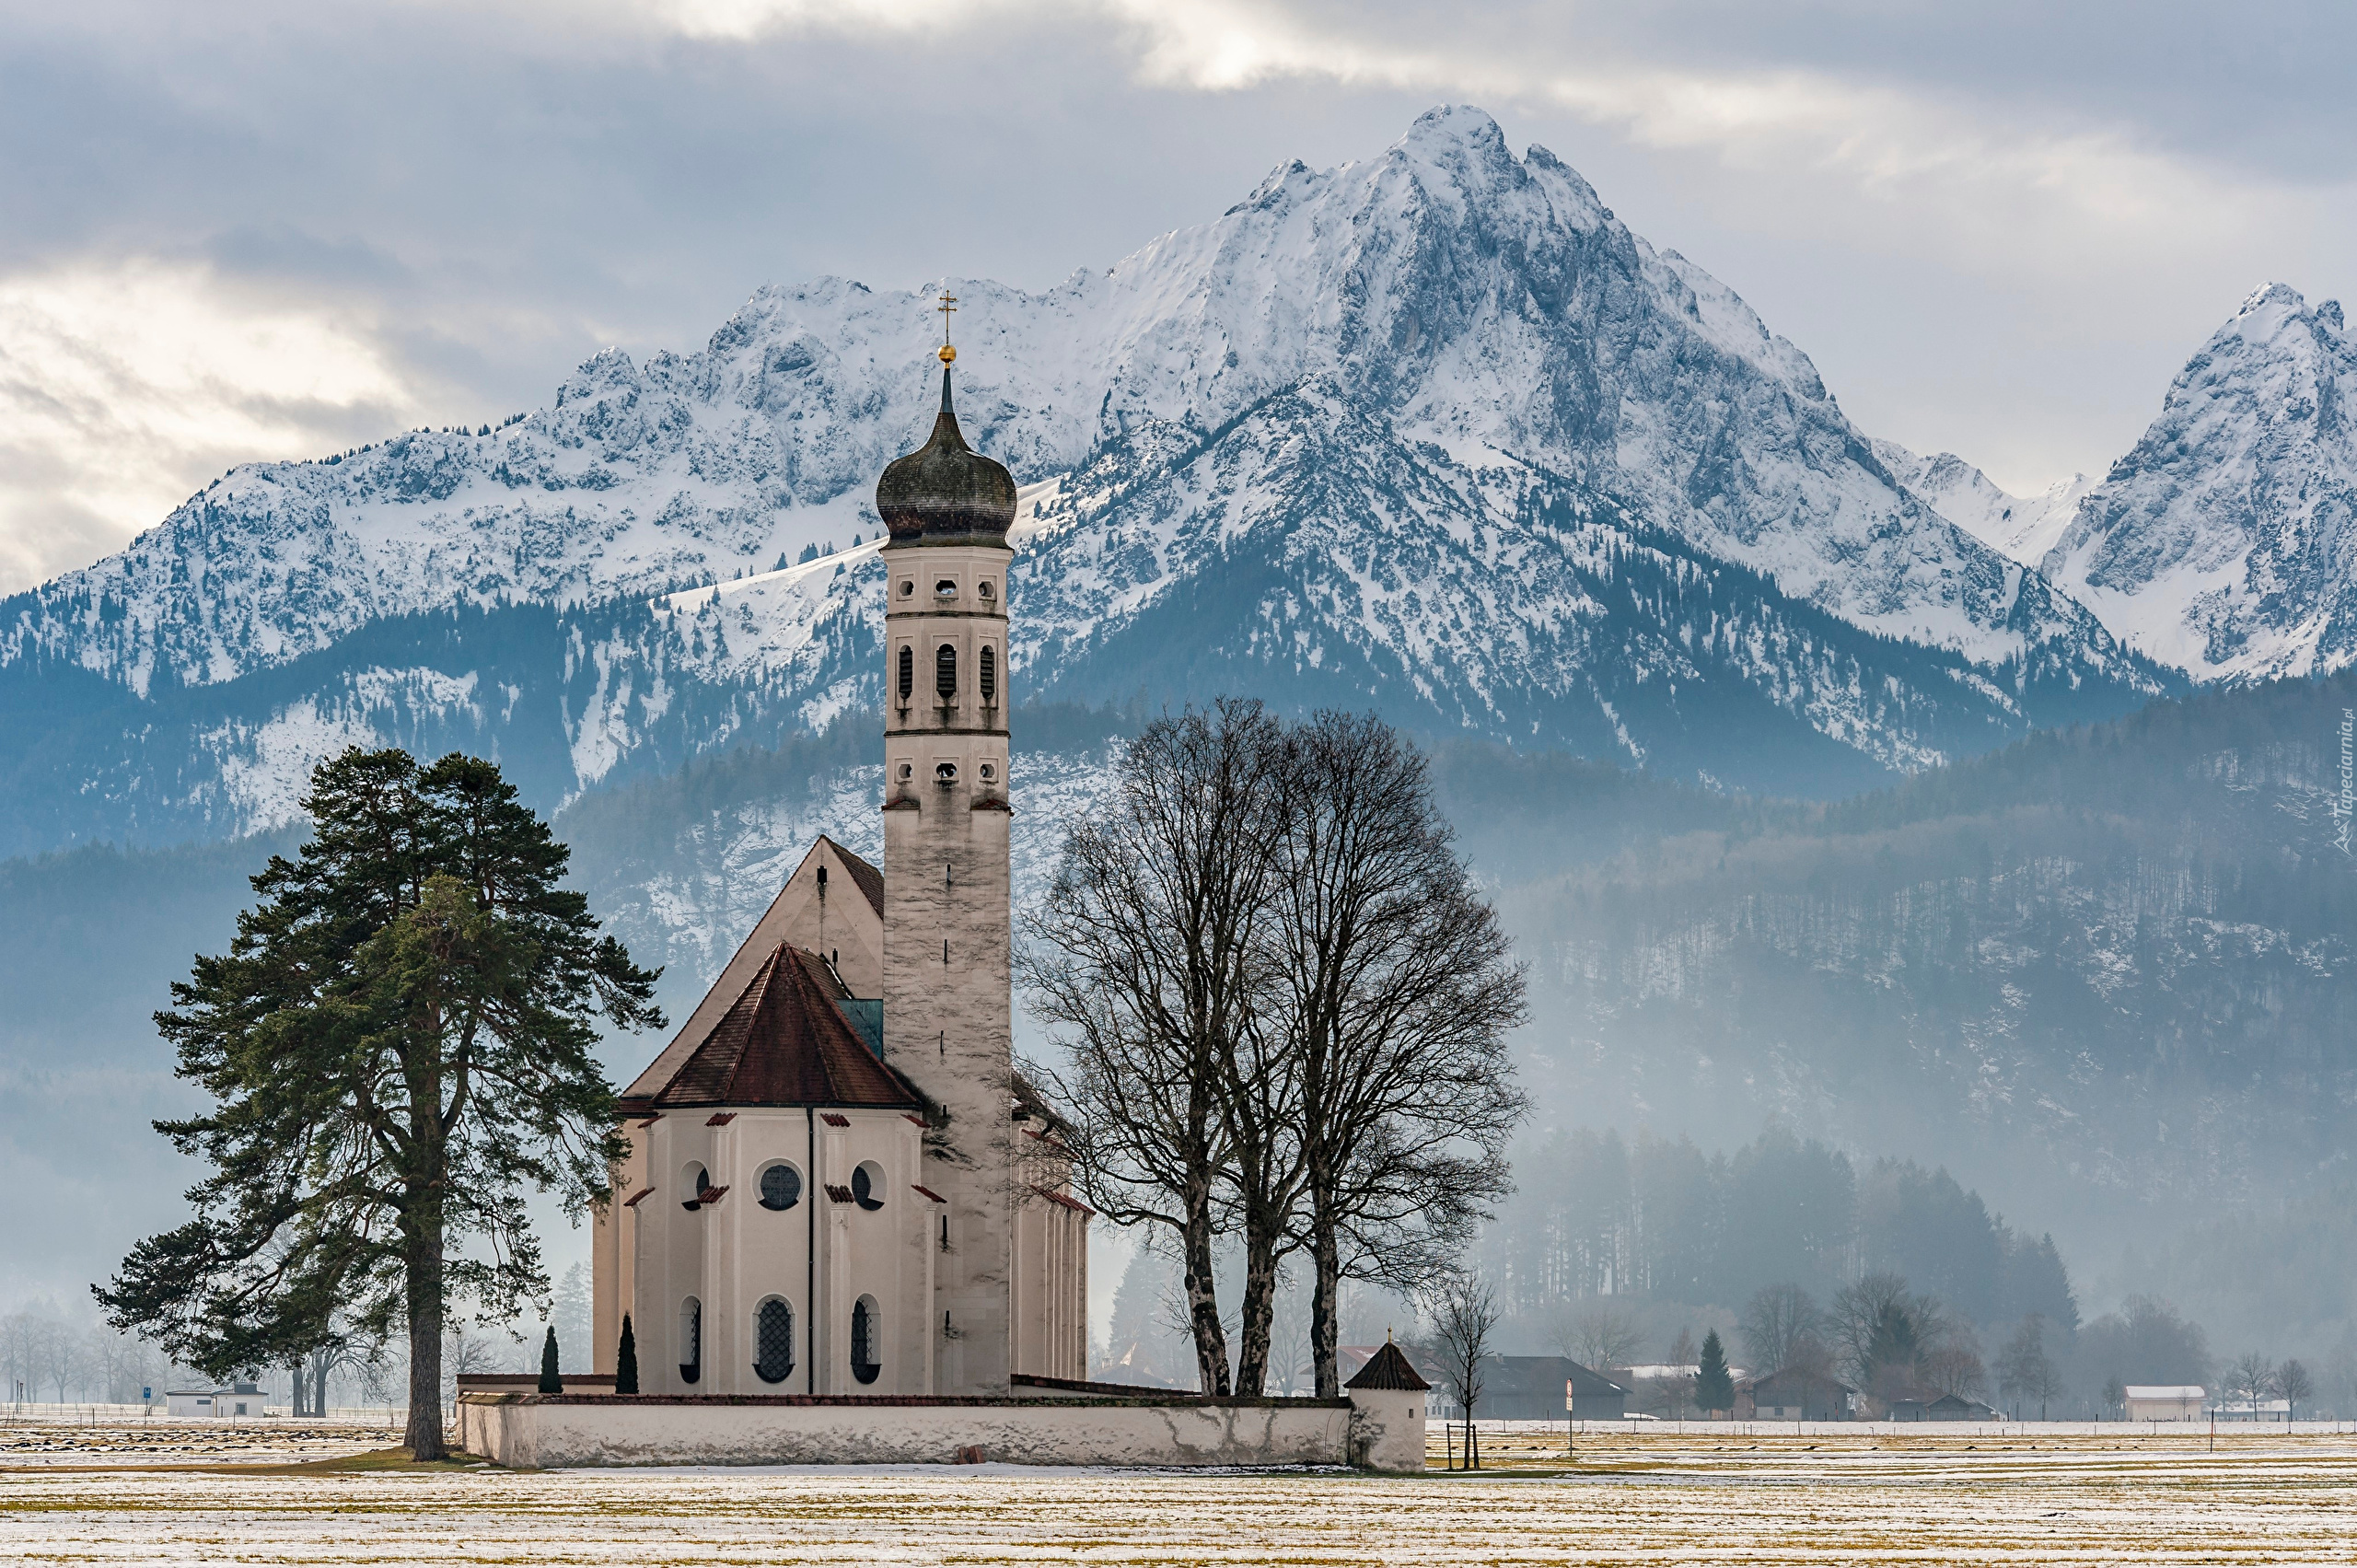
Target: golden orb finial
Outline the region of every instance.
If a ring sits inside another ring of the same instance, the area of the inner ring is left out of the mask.
[[[937,356],[943,364],[947,365],[954,362],[957,356],[957,352],[954,346],[945,343],[937,352]]]

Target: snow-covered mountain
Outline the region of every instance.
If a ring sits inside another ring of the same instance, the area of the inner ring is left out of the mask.
[[[2254,292],[2172,381],[2159,418],[2079,505],[2073,520],[2043,558],[2043,570],[2145,654],[2206,679],[2323,674],[2357,660],[2357,354],[2336,301],[2309,306],[2296,290],[2274,283]]]
[[[1092,701],[1252,689],[1288,703],[1374,701],[1419,728],[1563,748],[1726,784],[1823,793],[1994,745],[2035,724],[2118,712],[2168,684],[2075,603],[1919,499],[1849,423],[1806,358],[1701,268],[1631,234],[1579,176],[1540,147],[1517,160],[1484,113],[1434,110],[1379,157],[1322,172],[1287,164],[1228,213],[1039,294],[958,280],[959,409],[969,436],[1033,486],[1015,592],[1017,674],[1031,695]],[[10,848],[117,831],[218,833],[273,820],[311,753],[363,733],[532,751],[557,797],[625,769],[799,727],[876,700],[873,476],[930,421],[932,297],[830,280],[760,292],[696,354],[594,357],[541,410],[491,431],[413,433],[321,461],[239,468],[118,555],[0,605],[0,695],[21,738],[0,769],[55,798],[19,824]],[[863,545],[799,565],[812,545]]]
[[[1950,452],[1923,458],[1895,442],[1876,438],[1872,448],[1898,482],[1940,515],[2014,561],[2036,567],[2071,523],[2078,503],[2097,482],[2089,475],[2076,474],[2031,497],[2007,494],[1979,469]]]

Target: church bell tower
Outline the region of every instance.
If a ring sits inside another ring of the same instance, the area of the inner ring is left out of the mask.
[[[1015,1201],[1005,581],[1016,488],[1006,468],[967,447],[951,404],[954,351],[944,335],[940,410],[927,443],[885,468],[875,498],[887,529],[885,865],[884,1048],[886,1058],[928,1096],[927,1165],[941,1173],[935,1389],[945,1395],[1006,1395],[1012,1368]],[[955,298],[942,299],[945,323]]]

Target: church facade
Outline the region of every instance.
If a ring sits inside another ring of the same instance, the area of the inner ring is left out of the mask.
[[[629,1316],[644,1394],[1006,1397],[1013,1378],[1085,1378],[1087,1211],[1069,1191],[1070,1162],[1050,1114],[1013,1068],[1006,569],[1016,492],[1006,469],[967,447],[951,405],[950,349],[943,349],[942,405],[929,441],[885,469],[876,502],[888,528],[882,870],[830,839],[817,842],[678,1034],[621,1097],[632,1148],[594,1237],[596,1369],[614,1370],[623,1316]]]

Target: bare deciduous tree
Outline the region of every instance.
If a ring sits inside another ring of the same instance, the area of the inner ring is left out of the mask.
[[[1500,1317],[1493,1288],[1475,1274],[1450,1272],[1426,1291],[1425,1303],[1435,1351],[1464,1415],[1466,1468],[1479,1468],[1478,1434],[1474,1423],[1493,1333]]]
[[[1374,716],[1323,713],[1288,737],[1273,935],[1287,1044],[1299,1074],[1306,1243],[1312,1260],[1311,1349],[1318,1396],[1338,1396],[1339,1292],[1346,1276],[1411,1288],[1456,1255],[1507,1185],[1504,1144],[1527,1106],[1513,1084],[1504,1035],[1526,1016],[1525,976],[1494,914],[1453,850],[1451,830],[1434,800],[1424,756]]]
[[[2247,1401],[2255,1417],[2258,1402],[2267,1396],[2276,1376],[2276,1368],[2265,1355],[2254,1351],[2237,1357],[2228,1369],[2226,1393]]]
[[[2039,1406],[2039,1420],[2045,1420],[2047,1401],[2060,1389],[2060,1374],[2043,1346],[2044,1320],[2042,1314],[2030,1313],[2023,1320],[1997,1361],[1995,1372],[2001,1394],[2014,1400],[2017,1418],[2024,1400],[2036,1399]]]
[[[2287,1401],[2287,1420],[2295,1421],[2298,1403],[2310,1397],[2314,1390],[2314,1384],[2305,1365],[2295,1357],[2287,1360],[2275,1371],[2273,1386],[2276,1396]]]
[[[1637,1318],[1625,1308],[1599,1299],[1575,1307],[1560,1319],[1555,1336],[1559,1353],[1604,1375],[1631,1365],[1643,1340]]]
[[[1035,1015],[1061,1034],[1072,1055],[1068,1073],[1026,1064],[1062,1106],[1084,1192],[1117,1224],[1153,1223],[1175,1233],[1202,1391],[1225,1395],[1233,1385],[1213,1271],[1218,1184],[1230,1167],[1232,1129],[1225,1103],[1236,1055],[1253,1024],[1257,993],[1265,986],[1259,941],[1274,853],[1278,727],[1257,703],[1223,700],[1211,709],[1151,724],[1123,752],[1109,796],[1067,827],[1061,863],[1041,910],[1026,922],[1032,941],[1021,960]]]
[[[1750,1364],[1762,1375],[1792,1368],[1817,1372],[1826,1359],[1824,1314],[1808,1290],[1790,1283],[1766,1286],[1753,1294],[1738,1322],[1736,1330]]]

